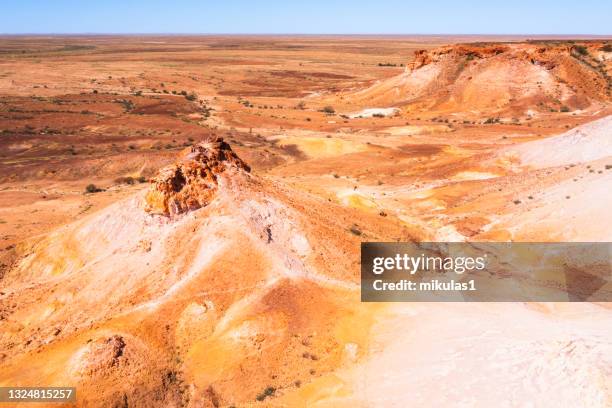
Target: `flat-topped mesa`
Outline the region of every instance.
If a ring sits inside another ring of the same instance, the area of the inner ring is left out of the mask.
[[[509,51],[512,47],[502,44],[480,45],[464,45],[459,44],[455,45],[445,46],[430,50],[418,50],[414,52],[414,60],[408,64],[408,68],[413,71],[426,65],[440,61],[444,57],[463,57],[480,59],[498,55]]]
[[[152,185],[145,198],[146,202],[145,211],[150,213],[171,216],[200,208],[210,203],[216,194],[218,187],[218,176],[226,171],[250,171],[250,167],[237,156],[228,143],[219,138],[213,140],[201,142],[185,150],[180,160],[176,163],[160,169],[156,177],[151,180]]]
[[[408,70],[413,71],[429,64],[439,62],[444,59],[457,58],[464,62],[466,58],[470,60],[491,58],[502,54],[508,59],[528,61],[533,64],[537,63],[546,66],[550,70],[560,63],[560,58],[572,56],[580,60],[588,59],[589,53],[595,55],[603,50],[603,43],[587,42],[578,45],[573,42],[534,41],[523,43],[487,43],[455,44],[427,50],[423,49],[414,51],[414,60],[407,64]],[[593,65],[597,61],[588,61],[588,65]]]

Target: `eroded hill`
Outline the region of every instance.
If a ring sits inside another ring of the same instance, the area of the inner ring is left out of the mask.
[[[407,228],[396,222],[345,208],[255,177],[224,141],[216,140],[187,149],[178,164],[162,169],[148,191],[119,202],[83,220],[63,227],[28,249],[29,254],[3,279],[2,308],[2,371],[0,383],[8,381],[76,384],[81,404],[111,405],[127,400],[130,406],[197,406],[202,403],[227,405],[251,403],[270,386],[279,394],[293,390],[364,354],[373,311],[358,304],[357,265],[359,236],[375,240],[395,234],[400,241],[416,238]],[[173,178],[166,177],[167,170],[173,170]]]
[[[415,58],[406,68],[404,73],[351,94],[350,99],[378,106],[394,106],[413,111],[434,110],[440,112],[454,112],[473,117],[487,113],[508,115],[518,118],[532,116],[537,112],[559,111],[564,112],[597,108],[611,100],[612,85],[611,68],[612,54],[603,42],[584,43],[542,42],[541,43],[452,45],[432,50],[423,50],[415,52]]]

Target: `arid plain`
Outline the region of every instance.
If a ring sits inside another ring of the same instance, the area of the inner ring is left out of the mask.
[[[0,385],[77,386],[79,406],[483,406],[609,406],[612,402],[612,314],[608,304],[497,303],[372,305],[359,302],[359,242],[364,241],[612,241],[612,217],[612,42],[600,39],[473,37],[145,36],[37,37],[0,37]]]

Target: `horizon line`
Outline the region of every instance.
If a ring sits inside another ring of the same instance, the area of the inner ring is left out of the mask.
[[[181,36],[179,35],[188,36],[422,36],[426,37],[445,36],[498,36],[513,37],[522,36],[545,37],[587,37],[610,38],[612,41],[612,34],[589,34],[585,33],[563,34],[548,33],[546,34],[521,33],[233,33],[229,32],[207,33],[187,32],[183,33],[179,32],[144,32],[140,33],[116,32],[88,32],[72,33],[51,32],[47,33],[0,33],[0,36]]]

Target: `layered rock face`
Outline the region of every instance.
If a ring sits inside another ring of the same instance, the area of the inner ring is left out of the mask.
[[[151,180],[152,185],[145,198],[146,202],[145,210],[150,213],[171,216],[203,207],[212,201],[218,189],[218,176],[227,171],[250,171],[250,167],[240,159],[226,142],[220,138],[213,140],[201,142],[185,151],[181,159],[176,163],[162,168],[156,177]]]
[[[527,43],[487,44],[460,44],[415,52],[414,60],[407,64],[405,72],[353,93],[351,97],[353,103],[383,106],[407,107],[411,112],[436,110],[462,114],[474,121],[485,112],[492,117],[526,118],[536,113],[571,112],[591,107],[595,111],[612,99],[612,66],[609,54],[603,42],[566,43],[542,41]]]
[[[482,59],[501,54],[510,50],[510,47],[502,45],[478,46],[453,45],[431,50],[417,50],[414,54],[415,57],[413,61],[407,65],[410,70],[413,71],[429,64],[440,62],[445,57],[466,57]]]

